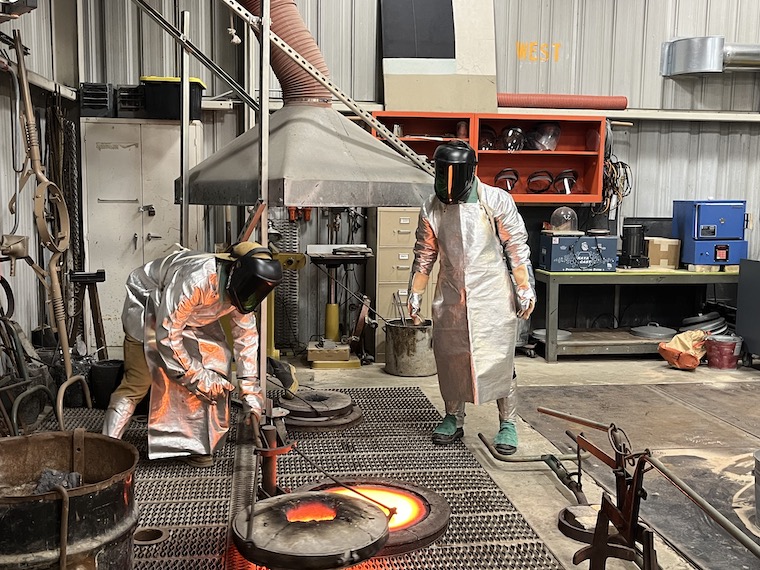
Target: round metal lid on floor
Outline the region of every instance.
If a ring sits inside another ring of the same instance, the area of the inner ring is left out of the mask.
[[[644,338],[655,339],[669,339],[677,334],[677,330],[662,326],[656,323],[650,323],[644,326],[634,327],[630,330],[632,335]]]
[[[534,329],[531,333],[534,337],[540,341],[545,342],[546,338],[546,329]],[[557,340],[560,341],[569,339],[572,335],[572,332],[562,329],[558,329],[557,334]]]

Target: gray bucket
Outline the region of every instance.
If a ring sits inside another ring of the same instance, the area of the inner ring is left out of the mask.
[[[436,365],[432,347],[432,320],[425,320],[421,325],[413,325],[410,320],[406,320],[406,326],[400,318],[386,322],[384,329],[386,336],[386,354],[385,371],[390,374],[405,377],[415,377],[430,376],[436,374]]]

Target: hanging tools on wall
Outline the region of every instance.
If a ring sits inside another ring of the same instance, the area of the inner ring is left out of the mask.
[[[17,58],[17,67],[20,98],[23,104],[20,120],[25,137],[26,157],[17,192],[9,203],[9,209],[15,216],[18,196],[33,175],[37,182],[34,197],[34,218],[40,241],[52,254],[46,270],[36,265],[28,255],[26,241],[18,236],[3,236],[3,244],[10,246],[2,248],[2,253],[14,263],[16,259],[22,259],[30,265],[38,278],[43,284],[50,298],[59,343],[62,351],[66,380],[60,387],[55,408],[61,410],[65,389],[76,382],[81,382],[88,407],[92,407],[88,386],[83,375],[73,375],[66,324],[66,316],[59,273],[63,255],[69,247],[70,225],[68,211],[63,194],[57,185],[47,178],[42,163],[38,131],[24,57],[25,53],[19,30],[13,30],[14,46]],[[63,430],[62,413],[58,414],[60,426]]]

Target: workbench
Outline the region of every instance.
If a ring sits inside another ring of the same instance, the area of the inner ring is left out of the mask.
[[[545,358],[547,362],[557,362],[558,355],[621,354],[634,354],[655,353],[660,340],[640,337],[631,334],[626,330],[597,329],[589,331],[574,331],[570,339],[558,341],[559,306],[560,286],[565,285],[609,285],[615,287],[614,315],[617,320],[619,312],[620,287],[626,285],[686,285],[737,284],[739,280],[739,273],[718,272],[704,273],[657,268],[645,269],[619,269],[614,272],[552,272],[539,269],[535,270],[535,279],[537,283],[544,283],[546,288],[545,301],[546,332],[545,345]]]

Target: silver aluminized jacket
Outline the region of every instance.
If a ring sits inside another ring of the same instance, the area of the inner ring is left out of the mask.
[[[526,228],[512,197],[506,191],[477,182],[481,199],[471,203],[445,205],[433,194],[421,208],[416,236],[415,253],[412,275],[418,272],[429,275],[436,260],[441,262],[433,304],[433,345],[442,397],[446,401],[474,402],[478,404],[514,395],[513,361],[517,327],[514,293],[503,254],[505,250],[514,268],[530,262]],[[489,208],[499,234],[491,222],[484,203]]]
[[[218,378],[217,374],[229,379],[231,370],[231,355],[219,318],[230,313],[238,378],[244,378],[240,386],[244,396],[261,396],[258,380],[258,334],[254,313],[242,314],[219,294],[218,260],[211,254],[189,251],[183,251],[152,262],[132,272],[127,281],[127,293],[122,316],[125,333],[144,343],[146,359],[152,374],[148,436],[148,456],[153,459],[193,454],[210,455],[224,443],[229,426],[228,394],[225,390],[212,404],[194,392],[199,384]]]

